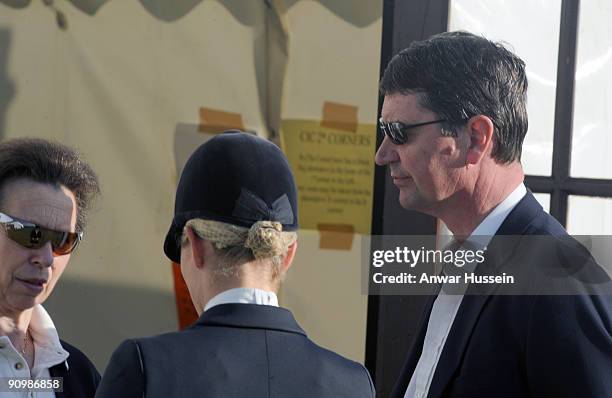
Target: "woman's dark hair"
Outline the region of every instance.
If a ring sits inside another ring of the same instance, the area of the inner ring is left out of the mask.
[[[0,143],[0,205],[2,201],[3,189],[8,181],[22,178],[29,179],[36,182],[49,184],[56,187],[64,186],[75,195],[77,206],[77,230],[82,231],[84,227],[87,213],[95,197],[99,195],[100,189],[98,178],[93,170],[77,151],[64,145],[38,138],[19,138],[5,141]]]

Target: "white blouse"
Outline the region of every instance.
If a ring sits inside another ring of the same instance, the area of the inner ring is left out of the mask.
[[[15,348],[7,336],[0,336],[0,398],[8,397],[49,398],[57,396],[53,391],[14,392],[8,389],[8,379],[13,378],[26,378],[37,379],[50,377],[49,368],[62,363],[68,368],[67,358],[69,354],[61,345],[59,337],[51,318],[45,309],[40,305],[36,305],[33,309],[29,330],[34,342],[34,366],[30,369],[27,362]]]

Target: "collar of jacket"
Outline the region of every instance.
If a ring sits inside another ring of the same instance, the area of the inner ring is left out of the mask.
[[[283,308],[265,305],[233,303],[229,304],[223,304],[215,306],[204,312],[199,319],[191,328],[196,328],[202,326],[210,326],[233,327],[274,330],[300,334],[306,336],[305,332],[298,324],[290,311]]]

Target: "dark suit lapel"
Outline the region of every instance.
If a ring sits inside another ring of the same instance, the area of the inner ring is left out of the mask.
[[[465,350],[468,344],[474,328],[482,311],[490,299],[496,286],[488,284],[486,285],[470,285],[462,300],[450,330],[433,377],[428,395],[429,398],[436,398],[441,397],[444,390],[459,366]],[[493,259],[500,259],[501,253],[509,253],[492,248],[484,262],[478,266],[475,274],[490,275],[510,256],[504,256],[499,263]],[[494,242],[489,245],[493,246]],[[498,255],[492,253],[500,253]]]
[[[465,295],[452,326],[445,344],[434,374],[428,395],[429,398],[434,398],[441,397],[444,390],[458,367],[474,327],[484,307],[489,300],[491,296],[469,296]]]
[[[412,344],[407,357],[404,363],[398,380],[390,397],[393,398],[403,398],[406,390],[411,379],[422,352],[425,337],[432,308],[437,296],[437,292],[429,297],[424,307],[422,316],[418,328],[418,332],[413,343]]]
[[[446,341],[434,374],[427,398],[440,398],[459,366],[475,326],[483,310],[489,301],[496,288],[494,284],[480,285],[471,285],[461,303]],[[522,235],[532,221],[544,211],[529,191],[525,196],[515,207],[506,218],[495,235]],[[493,237],[488,247],[485,261],[479,265],[475,274],[490,275],[498,271],[512,255],[514,247],[519,244],[519,239],[501,239]]]

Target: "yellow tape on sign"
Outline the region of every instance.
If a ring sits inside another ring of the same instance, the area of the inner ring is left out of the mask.
[[[199,112],[200,118],[199,131],[203,132],[215,134],[231,129],[245,130],[241,114],[229,112],[203,107],[200,107]]]
[[[281,124],[281,145],[288,159],[294,173],[298,187],[299,222],[302,229],[326,230],[330,228],[321,228],[322,225],[348,226],[337,232],[349,235],[353,233],[369,234],[371,226],[372,196],[374,173],[374,157],[376,141],[376,127],[372,124],[358,124],[355,131],[350,132],[323,126],[320,121],[298,120],[284,120]]]
[[[323,119],[321,122],[322,126],[341,130],[355,132],[358,125],[358,108],[355,106],[326,101],[323,105]]]

